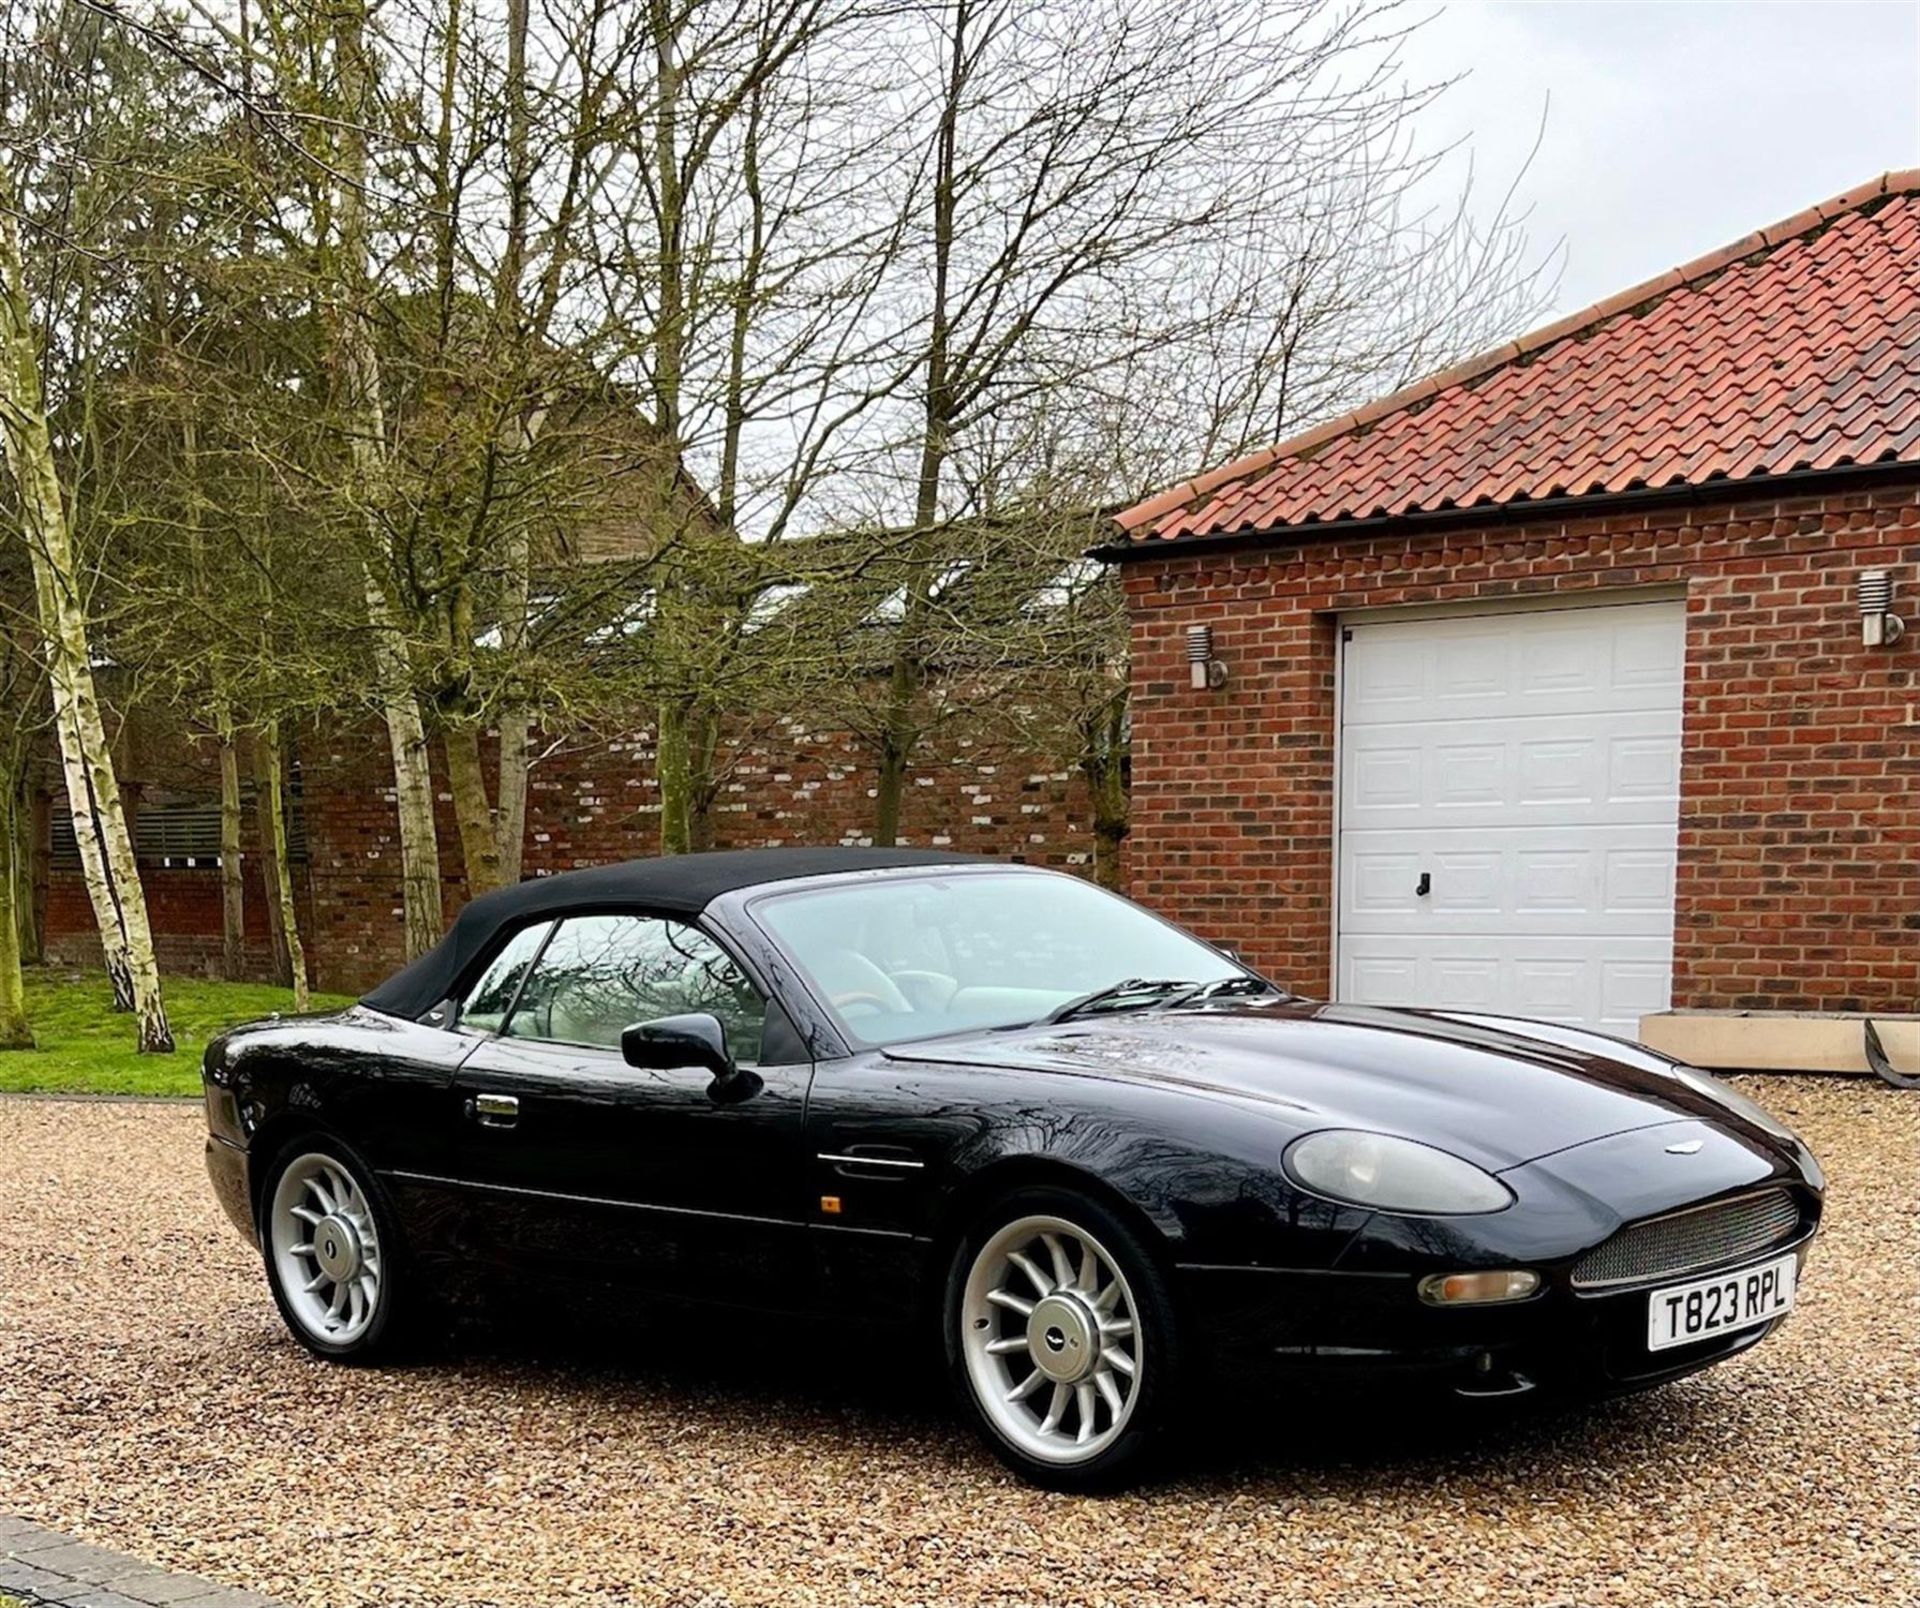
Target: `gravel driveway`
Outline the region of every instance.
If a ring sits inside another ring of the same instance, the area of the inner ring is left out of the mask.
[[[283,1333],[253,1258],[215,1209],[201,1166],[198,1106],[0,1100],[0,1509],[295,1603],[321,1605],[902,1603],[1424,1605],[1896,1604],[1916,1601],[1920,1473],[1911,1444],[1920,1395],[1915,1289],[1920,1100],[1865,1081],[1762,1079],[1747,1087],[1806,1132],[1831,1173],[1829,1213],[1793,1322],[1752,1354],[1646,1398],[1481,1427],[1392,1433],[1375,1422],[1267,1420],[1203,1444],[1158,1486],[1104,1501],[1052,1496],[1017,1485],[949,1419],[937,1396],[893,1373],[867,1378],[860,1332],[810,1342],[775,1331],[717,1342],[705,1335],[519,1346],[495,1339],[406,1370],[358,1371],[314,1363]]]

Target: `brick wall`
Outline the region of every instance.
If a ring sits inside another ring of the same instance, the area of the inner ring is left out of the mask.
[[[165,974],[219,976],[223,950],[221,897],[218,868],[145,866],[141,872],[159,964]],[[48,959],[55,964],[94,966],[101,964],[97,930],[83,881],[78,872],[54,872],[48,879],[47,934]],[[264,883],[257,859],[250,852],[243,866],[245,976],[252,980],[271,981],[275,974],[267,922]]]
[[[308,863],[294,869],[314,986],[349,993],[373,985],[403,961],[398,848],[390,762],[382,728],[310,733],[300,740]],[[901,841],[1085,871],[1091,864],[1090,811],[1079,774],[974,745],[961,736],[914,768],[903,813]],[[713,848],[863,842],[872,818],[871,766],[846,734],[806,730],[789,724],[774,728],[732,756],[713,816]],[[625,740],[561,748],[538,763],[531,777],[524,873],[529,876],[657,853],[659,811],[650,733],[642,731]],[[149,867],[142,870],[162,968],[172,972],[214,973],[222,951],[218,869]],[[98,942],[79,874],[57,872],[50,878],[47,924],[49,957],[60,963],[98,964]],[[447,919],[461,904],[458,836],[436,749],[438,825]],[[249,975],[272,975],[257,857],[250,853],[245,877]],[[172,788],[218,789],[213,750],[190,742],[172,745],[167,784]],[[137,777],[127,791],[137,806]]]
[[[309,948],[321,986],[352,990],[372,985],[402,960],[398,842],[384,732],[371,730],[306,742],[302,756],[312,913]],[[1040,766],[1030,757],[978,750],[961,738],[913,770],[900,840],[1079,870],[1091,867],[1090,814],[1078,773]],[[712,848],[863,842],[872,817],[871,766],[845,734],[813,732],[788,725],[774,729],[735,755],[714,808]],[[541,761],[531,777],[523,874],[530,876],[657,853],[659,808],[650,732],[626,739],[563,750]],[[443,778],[438,772],[438,828],[449,920],[460,902],[458,836]]]
[[[1133,818],[1128,881],[1131,894],[1311,992],[1325,992],[1332,969],[1336,619],[1343,610],[1615,588],[1685,586],[1688,624],[1676,919],[1674,1005],[1750,1009],[1917,1009],[1920,995],[1920,631],[1895,650],[1863,650],[1852,589],[1859,568],[1897,568],[1910,618],[1920,577],[1920,487],[1668,508],[1660,511],[1141,559],[1126,569],[1133,652]],[[1184,664],[1185,626],[1206,620],[1233,677],[1224,692],[1192,693]]]

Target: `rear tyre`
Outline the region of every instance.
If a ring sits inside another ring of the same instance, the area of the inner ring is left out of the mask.
[[[268,1282],[287,1329],[309,1350],[328,1360],[356,1362],[383,1356],[393,1349],[402,1262],[400,1237],[390,1204],[368,1166],[349,1146],[330,1136],[311,1135],[294,1141],[276,1156],[265,1179],[260,1202],[261,1241]]]
[[[1110,1489],[1136,1474],[1164,1436],[1181,1369],[1171,1298],[1155,1258],[1130,1226],[1097,1201],[1064,1189],[1031,1188],[1005,1196],[961,1242],[949,1269],[943,1325],[948,1366],[963,1409],[992,1449],[1012,1468],[1033,1483],[1064,1490]]]

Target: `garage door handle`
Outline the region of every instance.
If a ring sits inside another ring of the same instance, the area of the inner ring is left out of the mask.
[[[1419,876],[1415,891],[1417,897],[1423,897],[1429,894],[1431,890],[1431,877],[1428,872],[1422,871]]]

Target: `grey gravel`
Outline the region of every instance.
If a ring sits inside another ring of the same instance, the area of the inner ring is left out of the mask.
[[[1830,1211],[1791,1323],[1754,1351],[1689,1382],[1601,1408],[1459,1423],[1330,1415],[1243,1424],[1231,1408],[1183,1464],[1144,1490],[1098,1501],[1024,1488],[972,1443],[935,1397],[891,1377],[869,1383],[863,1332],[806,1342],[774,1326],[739,1335],[631,1335],[531,1349],[481,1337],[415,1366],[361,1371],[316,1363],[281,1330],[255,1260],[215,1208],[202,1168],[198,1108],[0,1100],[0,1509],[173,1568],[315,1608],[520,1605],[1273,1604],[1310,1608],[1496,1604],[1528,1608],[1787,1608],[1920,1602],[1920,1468],[1912,1449],[1920,1380],[1915,1281],[1920,1098],[1859,1080],[1750,1079],[1742,1086],[1803,1128],[1831,1173]]]

